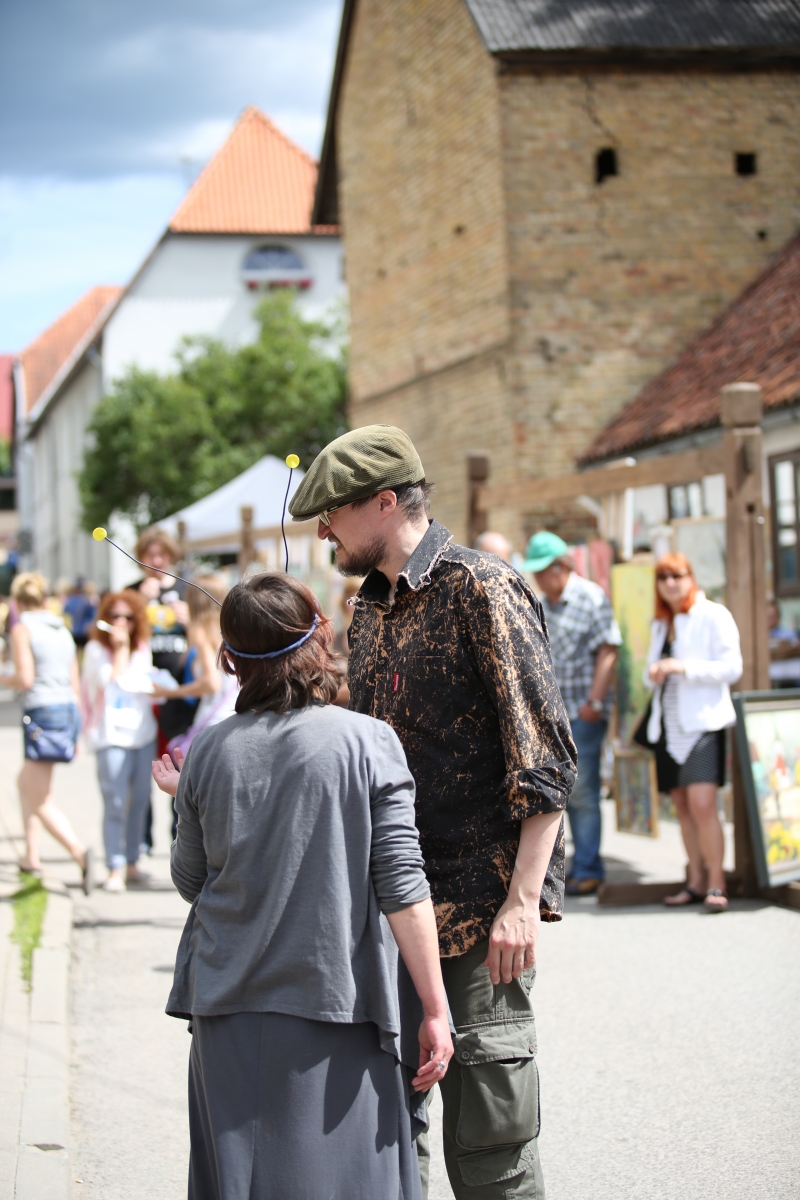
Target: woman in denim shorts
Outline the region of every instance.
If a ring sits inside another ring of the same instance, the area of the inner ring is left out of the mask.
[[[91,887],[92,853],[77,838],[66,815],[52,801],[52,775],[55,762],[71,762],[80,731],[79,682],[75,643],[62,618],[46,608],[47,582],[39,573],[22,573],[13,580],[11,592],[19,613],[19,619],[11,629],[10,640],[15,674],[4,682],[21,692],[25,760],[18,778],[18,784],[26,837],[26,853],[19,865],[22,871],[36,873],[41,871],[39,840],[42,826],[68,851],[81,869],[84,892],[88,893]]]

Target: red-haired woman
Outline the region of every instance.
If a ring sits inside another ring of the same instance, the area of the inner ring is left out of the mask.
[[[682,553],[662,556],[656,564],[656,614],[652,629],[645,682],[654,692],[647,732],[650,743],[655,744],[659,790],[670,793],[676,808],[689,861],[687,884],[664,902],[675,907],[703,902],[709,912],[722,912],[727,906],[723,870],[724,838],[717,811],[717,789],[724,782],[725,730],[735,719],[729,688],[743,673],[738,630],[731,614],[723,605],[709,601],[697,586],[690,563]]]
[[[150,801],[151,764],[156,748],[157,726],[148,689],[152,660],[149,644],[150,629],[143,599],[134,589],[105,595],[101,601],[96,620],[112,627],[110,632],[94,625],[83,658],[82,681],[87,746],[96,752],[99,783],[104,802],[103,832],[109,876],[103,888],[112,892],[123,892],[128,884],[144,880],[137,866]]]

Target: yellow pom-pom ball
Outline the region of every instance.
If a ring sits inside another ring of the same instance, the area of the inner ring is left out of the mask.
[[[98,527],[93,530],[92,535],[93,539],[99,542],[105,540],[107,537],[107,530],[101,527]]]
[[[295,454],[289,454],[285,460],[286,464],[290,469],[294,469],[298,467],[300,462],[299,457]]]

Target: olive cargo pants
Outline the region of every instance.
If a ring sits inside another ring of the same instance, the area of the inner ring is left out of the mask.
[[[538,1156],[539,1108],[538,1074],[535,1061],[536,1039],[530,995],[536,967],[526,970],[520,979],[494,986],[484,965],[489,943],[485,939],[462,956],[441,960],[444,982],[456,1031],[454,1055],[442,1083],[444,1157],[455,1200],[544,1200],[544,1185]],[[429,1168],[428,1133],[416,1139],[424,1196],[427,1200]]]

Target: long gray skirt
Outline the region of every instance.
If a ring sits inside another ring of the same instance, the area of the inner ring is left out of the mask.
[[[371,1023],[351,1025],[312,1021],[280,1013],[246,1013],[194,1018],[189,1068],[189,1113],[191,1140],[188,1200],[422,1200],[416,1148],[411,1136],[407,1070],[380,1047],[377,1027]]]

